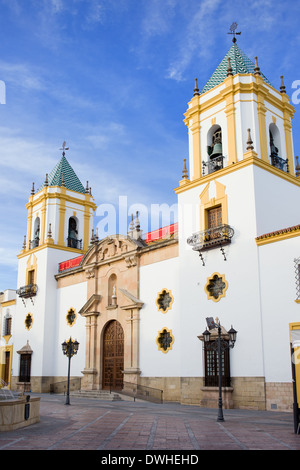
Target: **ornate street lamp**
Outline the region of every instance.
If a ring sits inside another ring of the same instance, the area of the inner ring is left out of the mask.
[[[205,347],[211,350],[217,350],[218,354],[219,384],[218,414],[217,421],[224,421],[223,413],[222,392],[222,352],[229,348],[233,348],[235,344],[236,340],[237,332],[232,326],[228,332],[229,338],[229,342],[222,339],[221,334],[221,326],[220,322],[216,323],[211,316],[206,319],[208,329],[203,332],[203,336],[205,344]],[[218,331],[218,338],[214,341],[210,341],[211,334],[209,330],[217,327]]]
[[[70,337],[68,341],[64,341],[62,344],[62,348],[63,354],[67,356],[68,358],[68,373],[67,388],[66,405],[70,405],[69,393],[70,383],[70,371],[71,357],[72,357],[77,354],[79,346],[79,344],[77,340],[73,341],[71,337]]]

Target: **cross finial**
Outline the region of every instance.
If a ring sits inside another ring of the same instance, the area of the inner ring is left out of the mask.
[[[237,41],[235,36],[237,35],[241,35],[241,32],[236,32],[237,27],[237,23],[235,22],[234,21],[230,27],[230,32],[226,33],[229,34],[233,35],[232,43],[236,43],[236,40]]]
[[[63,150],[63,151],[62,155],[65,156],[65,151],[70,149],[68,148],[70,147],[66,147],[66,142],[64,141],[62,145],[62,148],[59,150]]]

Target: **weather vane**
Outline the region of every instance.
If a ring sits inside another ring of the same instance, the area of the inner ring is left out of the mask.
[[[237,23],[235,22],[234,21],[230,27],[230,32],[226,33],[229,34],[230,34],[234,36],[232,41],[233,41],[234,44],[237,40],[235,36],[237,35],[241,35],[241,32],[236,32],[237,27]]]
[[[69,150],[69,146],[67,149],[66,144],[66,142],[64,141],[62,145],[62,148],[59,150],[63,150],[63,151],[62,155],[65,156],[65,150]]]

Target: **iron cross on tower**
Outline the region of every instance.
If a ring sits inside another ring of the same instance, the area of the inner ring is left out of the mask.
[[[237,27],[237,23],[235,22],[234,21],[230,27],[230,32],[226,33],[229,34],[230,34],[234,36],[232,41],[233,41],[234,44],[237,40],[235,36],[237,35],[241,35],[241,32],[236,32]]]
[[[63,151],[62,155],[65,156],[65,150],[69,150],[69,146],[67,149],[66,144],[66,142],[64,141],[62,145],[62,148],[59,150],[63,150]]]

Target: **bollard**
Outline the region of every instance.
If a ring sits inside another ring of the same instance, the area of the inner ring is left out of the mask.
[[[30,415],[30,405],[29,400],[30,402],[30,397],[28,394],[26,397],[25,409],[24,416],[25,420],[28,420]]]

